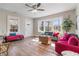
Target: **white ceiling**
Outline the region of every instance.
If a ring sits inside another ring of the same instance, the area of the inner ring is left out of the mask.
[[[45,16],[57,13],[69,10],[75,9],[76,5],[77,4],[71,3],[42,3],[42,4],[39,8],[45,9],[45,11],[38,11],[37,13],[33,13],[29,11],[26,11],[30,9],[30,8],[25,6],[24,3],[3,3],[1,4],[0,2],[0,8],[2,8],[10,11],[19,13],[25,16],[31,17],[32,18],[36,18]]]

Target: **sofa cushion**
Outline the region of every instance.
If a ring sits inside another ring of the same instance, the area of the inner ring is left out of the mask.
[[[70,45],[73,45],[78,46],[78,42],[79,42],[77,37],[75,36],[71,36],[68,41],[69,46]]]
[[[22,35],[15,35],[18,37],[23,39],[25,37]]]
[[[68,40],[70,36],[70,34],[66,33],[64,33],[64,38],[65,36],[66,40]]]
[[[9,41],[20,39],[19,37],[15,36],[8,36],[5,38]]]
[[[60,41],[66,41],[68,40],[64,37],[60,37],[59,40]]]
[[[68,45],[68,42],[66,41],[59,41],[57,42],[63,44]]]
[[[72,36],[72,35],[77,37],[78,39],[78,35],[74,33],[69,33],[70,36]]]

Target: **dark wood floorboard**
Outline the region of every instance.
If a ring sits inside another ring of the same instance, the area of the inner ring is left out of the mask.
[[[47,45],[41,44],[38,40],[38,38],[26,38],[23,40],[15,41],[10,43],[10,46],[8,51],[8,55],[11,56],[56,56],[57,55],[55,51],[54,44],[53,42],[51,45]],[[52,47],[52,45],[53,45],[53,46]]]

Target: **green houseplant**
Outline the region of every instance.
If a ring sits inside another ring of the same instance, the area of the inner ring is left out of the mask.
[[[62,24],[62,27],[64,31],[69,32],[74,24],[71,20],[69,16],[68,18],[65,18]]]

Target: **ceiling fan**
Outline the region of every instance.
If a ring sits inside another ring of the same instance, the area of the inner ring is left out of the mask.
[[[30,8],[33,8],[27,11],[30,11],[35,12],[40,11],[44,11],[44,9],[40,9],[39,7],[41,6],[41,3],[35,3],[33,4],[29,3],[24,5]]]

